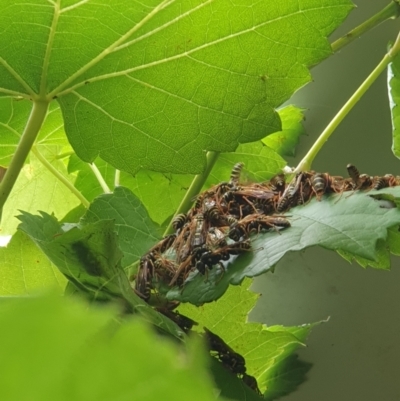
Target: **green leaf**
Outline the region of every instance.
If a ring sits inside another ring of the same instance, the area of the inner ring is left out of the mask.
[[[215,164],[204,187],[206,189],[213,185],[222,181],[228,181],[233,167],[237,162],[244,162],[244,167],[241,173],[241,178],[242,182],[255,182],[264,181],[281,172],[286,163],[284,159],[272,149],[266,146],[260,141],[239,145],[234,153],[222,153]]]
[[[31,154],[29,163],[25,164],[19,175],[16,183],[4,207],[1,221],[2,233],[12,235],[15,231],[19,222],[15,217],[18,213],[18,210],[23,210],[34,213],[38,210],[44,210],[50,214],[54,214],[56,217],[61,218],[72,209],[80,204],[78,198],[65,188],[63,184],[32,154]],[[66,168],[62,161],[54,159],[51,163],[55,169],[65,176],[67,175]]]
[[[123,254],[122,266],[125,267],[130,265],[136,261],[144,254],[157,242],[161,239],[160,228],[151,221],[145,209],[141,203],[128,188],[120,187],[116,187],[114,193],[100,195],[92,203],[81,221],[83,225],[94,223],[106,219],[113,219],[118,237],[117,241]]]
[[[28,118],[31,111],[32,104],[24,99],[18,98],[2,97],[0,101],[0,129],[1,146],[0,147],[0,165],[4,166],[8,166],[12,157],[15,152]],[[54,158],[60,153],[71,149],[64,131],[61,111],[57,103],[51,103],[46,118],[36,142],[35,146],[41,153],[45,155],[53,162]]]
[[[359,192],[349,194],[326,196],[319,202],[315,199],[305,205],[291,209],[287,217],[291,223],[291,227],[281,232],[273,231],[255,236],[252,242],[253,252],[249,252],[229,261],[225,266],[225,272],[218,267],[214,267],[208,274],[208,279],[197,272],[190,273],[183,289],[171,288],[167,294],[167,298],[200,305],[205,302],[210,302],[222,296],[230,284],[240,284],[244,277],[253,277],[269,271],[288,251],[298,251],[314,245],[319,245],[327,249],[340,250],[371,260],[375,260],[377,256],[376,247],[378,240],[386,241],[388,228],[400,224],[400,211],[392,201],[374,199],[370,195],[382,197],[385,193],[395,199],[400,198],[400,186],[377,191]]]
[[[164,174],[141,169],[134,177],[130,174],[121,172],[119,184],[130,189],[141,201],[146,208],[152,220],[160,225],[170,216],[175,212],[192,180],[194,176],[188,175],[180,175]],[[88,164],[80,160],[76,155],[72,155],[69,160],[68,169],[69,173],[78,173],[74,185],[88,200],[92,201],[97,196],[104,193]],[[100,159],[96,159],[95,163],[109,187],[113,189],[116,169],[106,162]]]
[[[399,108],[400,96],[400,55],[397,55],[389,65],[388,68],[388,92],[390,105],[392,124],[393,135],[392,142],[392,151],[396,157],[400,158],[400,112]]]
[[[349,0],[311,0],[304,2],[282,0],[273,4],[251,0],[237,2],[202,0],[149,0],[144,7],[140,1],[122,0],[112,9],[106,1],[63,4],[32,0],[22,5],[16,2],[3,9],[0,18],[0,55],[3,62],[0,67],[0,87],[8,94],[47,101],[56,98],[61,107],[69,140],[79,157],[88,162],[99,156],[117,168],[133,173],[142,168],[166,172],[198,174],[204,169],[206,151],[231,152],[241,143],[252,142],[280,129],[279,117],[274,109],[288,99],[293,92],[311,79],[307,67],[316,64],[332,53],[327,37],[344,19],[353,6]]]
[[[266,400],[271,401],[295,391],[301,383],[305,382],[307,379],[306,375],[312,367],[311,363],[299,360],[297,355],[294,354],[289,356],[278,363],[276,365],[270,375],[265,381],[265,384],[268,390],[263,398]]]
[[[272,134],[267,137],[262,139],[262,142],[282,156],[295,156],[295,150],[301,135],[306,134],[302,122],[304,119],[303,110],[292,105],[283,108],[278,111],[282,124],[282,130]]]
[[[208,401],[214,400],[212,384],[205,370],[201,355],[196,347],[190,347],[186,352],[175,344],[160,337],[138,320],[125,321],[122,325],[117,323],[118,316],[116,310],[109,308],[88,308],[86,304],[57,296],[46,296],[33,298],[8,300],[0,303],[0,324],[2,328],[0,335],[0,359],[8,362],[2,364],[0,370],[0,384],[3,398],[8,401],[26,401],[30,400],[85,401],[133,400],[150,401],[161,399]]]
[[[100,220],[93,223],[86,223],[81,226],[75,225],[67,225],[62,227],[56,219],[43,212],[38,217],[22,211],[22,215],[18,217],[21,221],[19,229],[27,234],[77,289],[89,299],[104,302],[116,301],[122,308],[123,312],[137,312],[148,321],[162,330],[179,338],[183,337],[182,331],[170,320],[156,312],[134,293],[126,275],[121,266],[121,259],[123,255],[118,246],[118,241],[115,233],[114,220]]]
[[[190,317],[199,323],[199,328],[204,326],[219,336],[236,352],[242,355],[246,362],[247,373],[256,377],[260,389],[263,393],[268,394],[267,383],[275,373],[282,361],[292,354],[300,346],[304,346],[304,342],[310,331],[317,323],[307,325],[290,327],[276,326],[267,327],[258,323],[247,323],[247,316],[254,307],[259,295],[249,291],[252,280],[246,279],[241,286],[234,286],[229,288],[224,297],[224,302],[211,303],[198,308],[188,304],[180,305],[179,309],[181,313]],[[224,396],[231,396],[230,392]],[[244,384],[240,383],[235,386]]]
[[[61,292],[65,288],[66,281],[64,277],[58,270],[55,265],[50,262],[42,251],[36,247],[27,235],[22,232],[18,231],[13,236],[9,244],[5,247],[0,248],[0,263],[1,267],[0,284],[0,295],[24,295],[34,293],[41,289],[51,287],[56,289]]]

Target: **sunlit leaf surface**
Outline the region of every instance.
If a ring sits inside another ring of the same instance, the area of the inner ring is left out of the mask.
[[[235,2],[224,0],[149,0],[145,2],[122,0],[112,6],[106,0],[63,3],[33,0],[27,3],[14,2],[3,8],[0,17],[0,86],[8,96],[29,99],[39,96],[55,99],[61,106],[68,138],[77,154],[85,161],[93,161],[98,155],[119,169],[134,173],[143,168],[171,173],[200,173],[204,167],[206,150],[226,152],[235,150],[238,144],[254,141],[280,129],[280,121],[275,109],[310,79],[308,67],[316,64],[332,53],[326,37],[343,21],[353,6],[348,0],[310,0],[306,2],[282,0],[273,3],[250,0]]]
[[[7,296],[25,295],[37,292],[39,290],[50,287],[62,292],[65,286],[66,281],[55,265],[51,263],[44,253],[35,245],[27,235],[19,231],[17,231],[12,238],[8,246],[0,249],[0,295]]]

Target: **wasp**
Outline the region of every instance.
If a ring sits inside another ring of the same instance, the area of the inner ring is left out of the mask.
[[[277,207],[277,211],[280,213],[288,209],[293,205],[297,203],[296,195],[297,195],[300,188],[303,177],[303,173],[297,173],[293,180],[289,184],[286,188],[279,200]]]
[[[149,250],[148,254],[152,253],[153,255],[156,253],[161,253],[161,254],[167,251],[174,243],[177,237],[176,234],[170,234],[161,239],[160,241]]]
[[[290,227],[291,225],[289,221],[286,218],[278,216],[268,216],[256,214],[252,214],[247,216],[236,224],[231,227],[228,235],[232,240],[238,241],[241,237],[248,236],[254,232],[258,233],[263,230],[267,231],[271,229],[276,229],[277,227],[286,228]]]
[[[276,175],[270,179],[269,183],[268,183],[270,187],[274,192],[279,192],[277,193],[281,194],[284,192],[285,188],[285,176],[282,172],[281,174]]]
[[[202,274],[206,274],[206,268],[211,269],[214,265],[219,264],[224,271],[225,269],[223,265],[222,265],[221,261],[225,261],[229,260],[231,255],[238,255],[243,252],[250,250],[251,246],[250,241],[246,240],[247,241],[237,242],[218,249],[215,251],[207,251],[202,254],[195,264],[195,268]]]
[[[172,311],[166,308],[156,308],[157,311],[161,313],[165,316],[167,317],[175,323],[186,333],[187,333],[192,329],[194,325],[198,325],[198,323],[190,318],[186,316],[181,314],[177,311]]]
[[[219,229],[216,227],[210,227],[208,231],[207,240],[207,244],[211,247],[209,248],[214,249],[227,246],[226,237],[224,233]]]
[[[396,177],[391,174],[387,174],[382,177],[374,177],[373,182],[373,189],[374,189],[378,190],[383,188],[390,187],[398,185],[397,180],[396,182]]]
[[[327,191],[329,187],[329,179],[326,174],[320,173],[316,173],[311,179],[311,184],[312,188],[316,195],[318,201],[320,201],[322,197]]]
[[[134,289],[137,295],[147,302],[150,298],[152,286],[152,279],[154,272],[154,266],[153,264],[154,258],[153,254],[149,253],[139,259],[140,260],[138,272],[135,278],[135,285]]]
[[[232,186],[236,186],[239,183],[240,177],[241,172],[244,166],[244,163],[240,162],[238,163],[236,163],[233,168],[231,173],[230,178],[229,184]]]
[[[260,396],[262,396],[262,394],[258,386],[257,380],[252,376],[245,373],[242,375],[242,379],[245,384],[253,390]]]
[[[188,217],[186,214],[182,213],[175,216],[172,222],[172,226],[176,232],[177,231],[181,229],[182,229],[186,222],[188,218]]]
[[[196,262],[199,260],[204,253],[209,252],[209,248],[207,244],[203,244],[202,246],[199,246],[193,249],[183,262],[180,263],[173,277],[169,283],[169,286],[173,286],[178,282],[179,286],[179,277],[183,277],[183,282],[186,277],[187,273],[189,272],[191,268],[195,267]]]
[[[191,240],[191,244],[192,248],[198,247],[204,244],[205,242],[205,230],[204,217],[203,213],[199,213],[195,216],[194,220],[195,224],[194,233],[192,236]]]
[[[233,373],[238,374],[245,374],[246,370],[245,363],[245,359],[241,355],[236,352],[223,341],[221,337],[212,332],[205,327],[203,327],[205,334],[204,334],[209,350],[215,352],[216,356],[225,367]]]
[[[211,223],[216,223],[224,217],[218,207],[214,205],[207,210],[206,210],[203,217]]]
[[[354,165],[350,164],[348,164],[346,168],[347,168],[348,174],[352,181],[352,186],[354,190],[357,189],[365,189],[370,187],[373,183],[370,177],[366,174],[360,174],[358,170]]]

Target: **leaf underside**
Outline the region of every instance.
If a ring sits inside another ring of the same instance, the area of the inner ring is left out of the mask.
[[[79,157],[89,163],[99,156],[118,169],[133,173],[143,168],[168,173],[199,173],[205,168],[205,151],[232,152],[241,143],[252,142],[280,129],[280,121],[275,109],[311,78],[307,67],[317,64],[332,53],[327,37],[344,19],[353,6],[349,0],[310,0],[302,3],[294,0],[268,3],[251,0],[233,2],[226,0],[174,0],[120,1],[111,7],[107,0],[74,2],[68,5],[32,0],[28,3],[14,2],[3,9],[0,18],[0,57],[0,87],[6,90],[5,95],[27,99],[56,100],[61,108],[68,139]],[[10,25],[10,20],[19,22]]]

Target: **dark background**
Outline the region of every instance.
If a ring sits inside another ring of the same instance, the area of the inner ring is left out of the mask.
[[[400,401],[400,257],[392,258],[392,271],[386,271],[362,268],[355,263],[351,265],[334,252],[314,247],[300,253],[290,253],[278,264],[274,274],[268,273],[256,279],[252,289],[263,294],[250,319],[270,325],[296,325],[330,318],[329,322],[320,325],[313,330],[307,342],[307,348],[299,351],[299,358],[314,365],[308,374],[308,380],[300,386],[296,392],[282,398],[282,401],[359,401]],[[389,41],[394,41],[400,29],[400,19],[387,21],[358,39],[312,70],[313,82],[302,89],[288,102],[307,109],[305,125],[308,136],[302,138],[295,159],[288,161],[295,167],[322,131],[338,111],[384,56]],[[313,169],[335,175],[347,175],[346,165],[353,162],[363,174],[379,175],[390,173],[400,175],[400,161],[391,152],[391,123],[387,89],[387,76],[384,72],[337,129],[314,161]],[[331,41],[343,35],[388,4],[387,0],[356,0],[357,7],[351,14],[339,31],[332,36]]]

